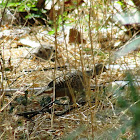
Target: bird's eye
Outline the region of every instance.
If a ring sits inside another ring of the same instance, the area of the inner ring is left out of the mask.
[[[42,51],[39,51],[40,54],[42,54]]]

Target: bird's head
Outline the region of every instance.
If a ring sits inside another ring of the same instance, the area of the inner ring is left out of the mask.
[[[93,77],[94,79],[95,75],[99,75],[103,72],[106,72],[107,70],[107,68],[103,65],[105,64],[100,64],[102,63],[98,64],[97,64],[94,69],[93,73]]]

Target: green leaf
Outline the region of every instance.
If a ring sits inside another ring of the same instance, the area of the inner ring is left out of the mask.
[[[32,7],[32,4],[31,3],[27,3],[28,8],[29,7]]]
[[[84,48],[83,51],[87,51],[85,52],[91,51],[91,48]]]
[[[38,8],[36,8],[32,7],[31,10],[36,11],[38,11]]]
[[[41,11],[42,13],[46,13],[48,11],[46,9],[42,9]]]
[[[119,2],[115,2],[122,6],[124,4],[122,2],[118,1]]]
[[[55,32],[54,28],[53,30],[48,32],[49,35],[53,35]]]
[[[25,10],[25,6],[23,5],[19,7],[18,10],[20,12],[24,12]]]
[[[33,14],[27,14],[29,15],[25,16],[25,19],[30,19],[34,17],[40,18],[39,17],[41,16],[39,14],[35,14],[31,13]]]
[[[7,7],[16,7],[22,4],[19,2],[15,3],[8,3]]]

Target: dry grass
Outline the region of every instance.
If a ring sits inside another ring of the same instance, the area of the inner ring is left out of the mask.
[[[52,114],[47,113],[36,115],[32,120],[28,120],[23,117],[17,115],[17,113],[40,109],[40,101],[42,97],[35,97],[35,90],[28,92],[28,100],[25,100],[24,92],[1,92],[0,103],[1,107],[0,112],[0,139],[26,139],[35,140],[39,139],[43,140],[45,139],[49,140],[54,139],[102,139],[106,140],[121,139],[131,139],[134,135],[134,131],[132,131],[131,125],[128,125],[129,120],[131,120],[133,115],[129,111],[130,105],[126,108],[122,108],[118,102],[118,98],[121,93],[129,100],[129,91],[127,87],[122,91],[117,89],[120,87],[112,84],[112,81],[118,80],[122,80],[126,78],[126,70],[130,70],[134,76],[140,76],[139,66],[140,68],[140,52],[135,52],[130,54],[119,59],[115,62],[110,62],[109,60],[116,49],[111,46],[117,42],[121,42],[122,35],[116,33],[120,31],[116,26],[112,26],[109,22],[107,18],[108,13],[107,13],[110,2],[108,5],[100,1],[100,3],[103,7],[98,7],[91,11],[90,16],[87,9],[88,5],[85,4],[85,7],[76,14],[75,11],[69,15],[70,17],[74,16],[75,17],[73,25],[83,33],[83,37],[88,41],[86,45],[83,44],[79,45],[77,44],[69,45],[67,38],[63,38],[64,34],[63,30],[56,35],[58,42],[54,41],[53,35],[46,34],[42,36],[43,30],[47,30],[42,27],[32,27],[31,29],[33,33],[24,34],[25,37],[35,41],[45,42],[49,44],[55,44],[54,47],[58,49],[56,52],[59,57],[58,61],[53,62],[49,61],[42,61],[31,58],[26,59],[26,54],[30,54],[31,48],[27,46],[19,47],[13,45],[15,36],[3,36],[0,41],[1,45],[1,85],[0,89],[2,90],[12,88],[20,89],[41,87],[46,85],[56,77],[68,71],[81,69],[92,68],[95,63],[103,63],[108,66],[108,71],[97,76],[93,79],[91,79],[91,85],[97,85],[101,84],[105,85],[106,89],[97,89],[94,91],[90,91],[91,96],[95,98],[95,102],[93,103],[88,102],[86,105],[79,107],[62,116],[55,116],[52,112]],[[67,69],[56,70],[49,70],[45,71],[42,69],[52,67],[63,66],[67,64],[68,65]],[[111,27],[106,31],[102,33],[100,29],[94,32],[95,29],[99,29],[107,24]],[[119,64],[118,69],[111,67],[110,66]],[[95,1],[92,6],[100,6]],[[55,107],[61,110],[63,107],[57,106]],[[119,39],[118,40],[114,39],[117,34]],[[20,41],[20,36],[16,43],[17,45]],[[135,106],[135,102],[132,102],[131,106]],[[9,68],[9,71],[5,71],[5,68]],[[16,31],[12,26],[13,32],[17,32]],[[24,26],[22,30],[26,30]],[[82,12],[86,13],[83,16]],[[139,82],[138,83],[138,91],[139,89]],[[134,79],[138,81],[137,77]],[[1,30],[5,30],[3,27]],[[31,72],[30,70],[36,70]],[[134,68],[131,67],[132,64]],[[124,69],[120,68],[124,67]]]

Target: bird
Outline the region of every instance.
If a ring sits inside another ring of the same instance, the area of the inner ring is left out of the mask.
[[[36,56],[38,58],[40,58],[44,60],[50,60],[52,56],[55,51],[53,46],[49,45],[42,45],[40,46],[39,46],[34,50],[32,54]]]
[[[94,75],[99,75],[103,72],[106,72],[107,70],[107,68],[102,64],[100,63],[96,65],[94,69],[93,75],[92,79],[93,78],[96,76]]]
[[[60,97],[68,96],[71,104],[72,103],[73,103],[78,100],[76,99],[80,97],[84,98],[85,96],[85,91],[88,86],[88,83],[93,76],[94,78],[96,74],[97,75],[101,74],[101,72],[105,72],[107,70],[105,66],[102,64],[97,64],[94,69],[86,70],[85,72],[77,71],[69,72],[65,74],[61,75],[60,76],[53,80],[46,86],[44,87],[39,91],[35,94],[38,96],[47,91],[53,90],[53,84],[55,79],[55,81],[55,98]]]

